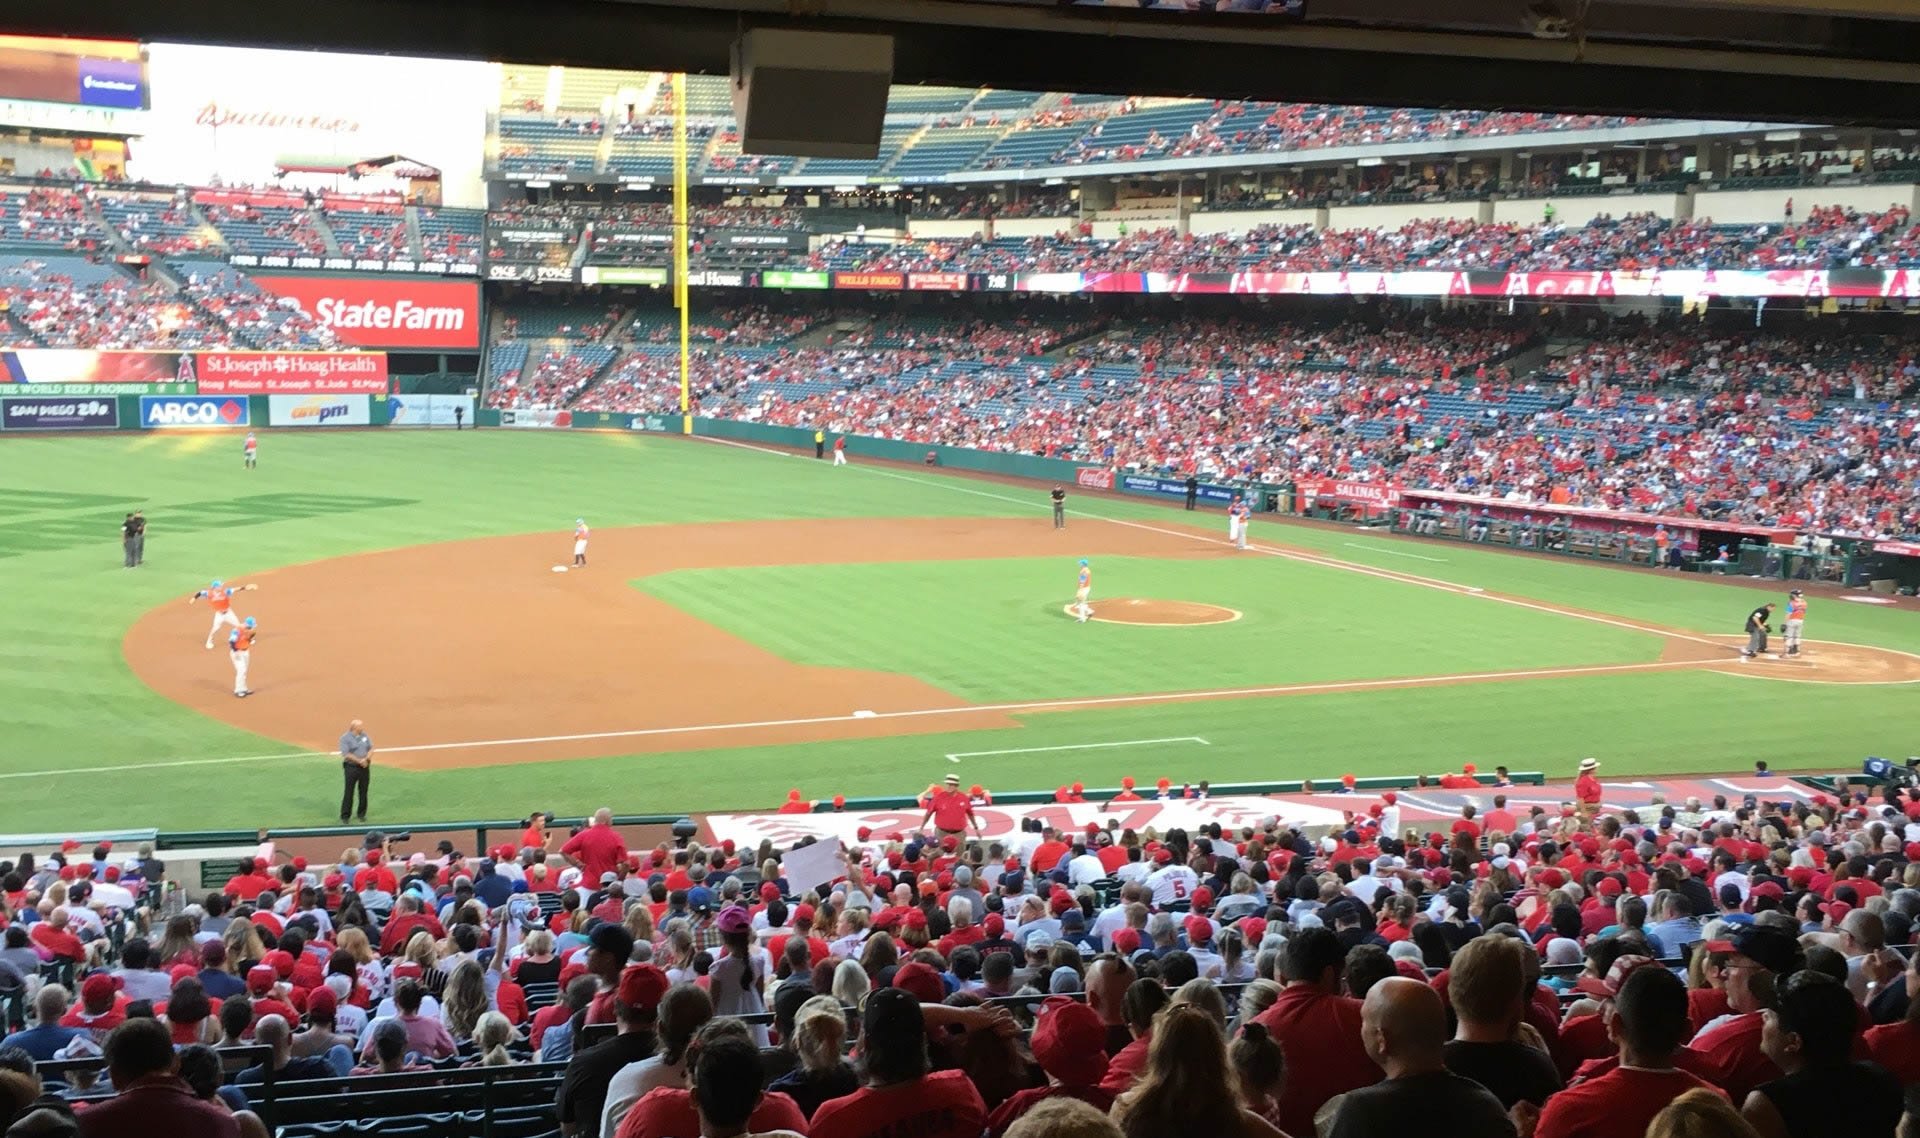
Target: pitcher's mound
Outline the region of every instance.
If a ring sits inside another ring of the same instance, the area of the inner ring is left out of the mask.
[[[1241,619],[1243,614],[1237,610],[1220,606],[1195,602],[1133,598],[1110,598],[1092,603],[1092,621],[1119,624],[1163,626],[1193,626],[1226,623]],[[1062,609],[1070,616],[1075,615],[1073,604],[1067,604]]]

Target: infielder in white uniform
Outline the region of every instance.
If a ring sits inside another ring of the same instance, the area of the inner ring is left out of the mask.
[[[574,532],[573,563],[575,567],[585,567],[587,546],[590,532],[583,518],[576,520],[576,528]]]
[[[249,617],[229,635],[228,640],[230,659],[234,669],[234,696],[243,698],[252,694],[247,685],[251,650],[257,625],[256,618]]]

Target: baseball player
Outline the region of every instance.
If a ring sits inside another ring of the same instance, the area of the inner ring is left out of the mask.
[[[1765,653],[1770,625],[1771,614],[1775,606],[1771,601],[1752,611],[1746,619],[1745,630],[1748,636],[1748,645],[1740,652],[1740,658],[1744,661]]]
[[[1784,629],[1785,654],[1790,657],[1799,655],[1803,625],[1807,609],[1807,605],[1802,589],[1790,590]]]
[[[214,638],[223,625],[238,628],[242,624],[232,609],[232,595],[240,591],[252,591],[257,589],[257,585],[249,584],[226,586],[220,579],[214,579],[208,588],[198,591],[189,598],[189,604],[204,598],[213,610],[213,618],[204,648],[211,650],[214,646]]]
[[[257,464],[257,439],[253,432],[249,431],[245,437],[243,448],[245,469],[254,469]]]
[[[1242,495],[1235,495],[1229,508],[1229,537],[1239,550],[1247,549],[1247,534],[1251,511],[1250,506]]]
[[[1074,608],[1078,622],[1086,622],[1094,614],[1088,603],[1091,585],[1091,571],[1089,563],[1086,559],[1080,559],[1077,579],[1076,600]]]
[[[248,617],[228,635],[229,654],[234,670],[234,694],[236,698],[245,698],[253,693],[247,686],[251,649],[254,643],[257,625],[256,618]]]
[[[576,520],[576,527],[574,531],[573,562],[574,567],[585,567],[587,546],[590,534],[589,528],[582,518]]]

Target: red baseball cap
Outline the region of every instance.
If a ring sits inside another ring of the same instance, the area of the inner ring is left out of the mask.
[[[1212,925],[1206,918],[1198,915],[1192,915],[1186,918],[1184,925],[1189,942],[1194,943],[1202,943],[1210,940],[1212,933]]]
[[[982,921],[983,931],[988,938],[997,939],[1003,935],[1005,930],[1005,920],[1002,914],[989,912]]]
[[[1085,1003],[1062,996],[1050,996],[1043,1002],[1031,1036],[1031,1048],[1042,1069],[1066,1087],[1091,1087],[1100,1083],[1107,1073],[1108,1059],[1105,1053],[1106,1029],[1097,1012]]]
[[[1140,931],[1130,928],[1122,928],[1114,932],[1109,939],[1113,949],[1122,956],[1129,956],[1140,948]]]
[[[912,961],[896,969],[892,986],[909,992],[918,1002],[933,1004],[942,1002],[946,996],[945,985],[940,976],[931,966],[917,961]]]
[[[670,983],[664,971],[649,962],[627,966],[620,974],[617,991],[617,998],[620,1004],[630,1008],[656,1010]]]
[[[246,985],[249,992],[255,995],[263,995],[272,990],[278,979],[275,969],[263,964],[254,966],[247,972]],[[400,974],[397,967],[394,974]]]

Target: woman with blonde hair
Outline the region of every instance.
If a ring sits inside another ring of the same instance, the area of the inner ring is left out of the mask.
[[[228,926],[221,938],[227,953],[227,971],[244,979],[250,969],[261,962],[267,952],[257,928],[250,920],[235,918]]]
[[[1248,982],[1242,990],[1237,1009],[1237,1022],[1244,1025],[1250,1022],[1277,1001],[1283,989],[1276,981],[1263,978]]]
[[[1125,1138],[1183,1138],[1194,1134],[1218,1138],[1284,1138],[1283,1133],[1261,1116],[1241,1107],[1236,1078],[1229,1063],[1225,1035],[1210,1012],[1192,1003],[1167,1006],[1154,1021],[1146,1068],[1135,1086],[1115,1101],[1110,1114]]]
[[[496,1011],[488,1011],[480,1016],[475,1026],[472,1037],[475,1047],[480,1053],[479,1058],[466,1065],[488,1067],[513,1065],[514,1061],[508,1050],[508,1046],[515,1036],[514,1027],[504,1014]]]
[[[529,931],[523,943],[524,952],[513,964],[514,980],[523,987],[532,984],[556,984],[565,963],[555,954],[555,940],[553,934],[543,927]]]
[[[1224,1033],[1228,1017],[1228,1010],[1225,999],[1218,986],[1208,979],[1196,978],[1185,983],[1172,995],[1171,1005],[1196,1007],[1207,1012]]]
[[[1695,1088],[1679,1096],[1653,1118],[1644,1138],[1759,1138],[1757,1131],[1732,1105],[1724,1095],[1705,1088]]]
[[[421,971],[420,982],[425,991],[437,999],[441,997],[446,988],[448,976],[439,966],[439,951],[431,934],[423,928],[414,932],[405,945],[402,955],[403,960],[418,965]]]
[[[443,1021],[456,1043],[471,1041],[481,1017],[492,1009],[486,986],[484,970],[476,960],[468,959],[460,962],[453,970],[445,985],[441,1000]]]
[[[782,1092],[792,1098],[809,1119],[820,1105],[829,1100],[854,1093],[860,1086],[858,1074],[843,1056],[848,1029],[844,1010],[836,999],[830,996],[814,996],[802,1004],[795,1014],[794,1048],[800,1062],[794,1070],[770,1083],[766,1090]]]
[[[652,916],[646,905],[635,901],[629,901],[622,922],[637,944],[641,943],[652,944],[654,940],[654,924]]]
[[[348,927],[340,930],[335,941],[336,950],[347,953],[355,962],[357,984],[365,990],[371,1000],[378,1001],[388,995],[388,982],[387,971],[364,930],[356,927]]]

